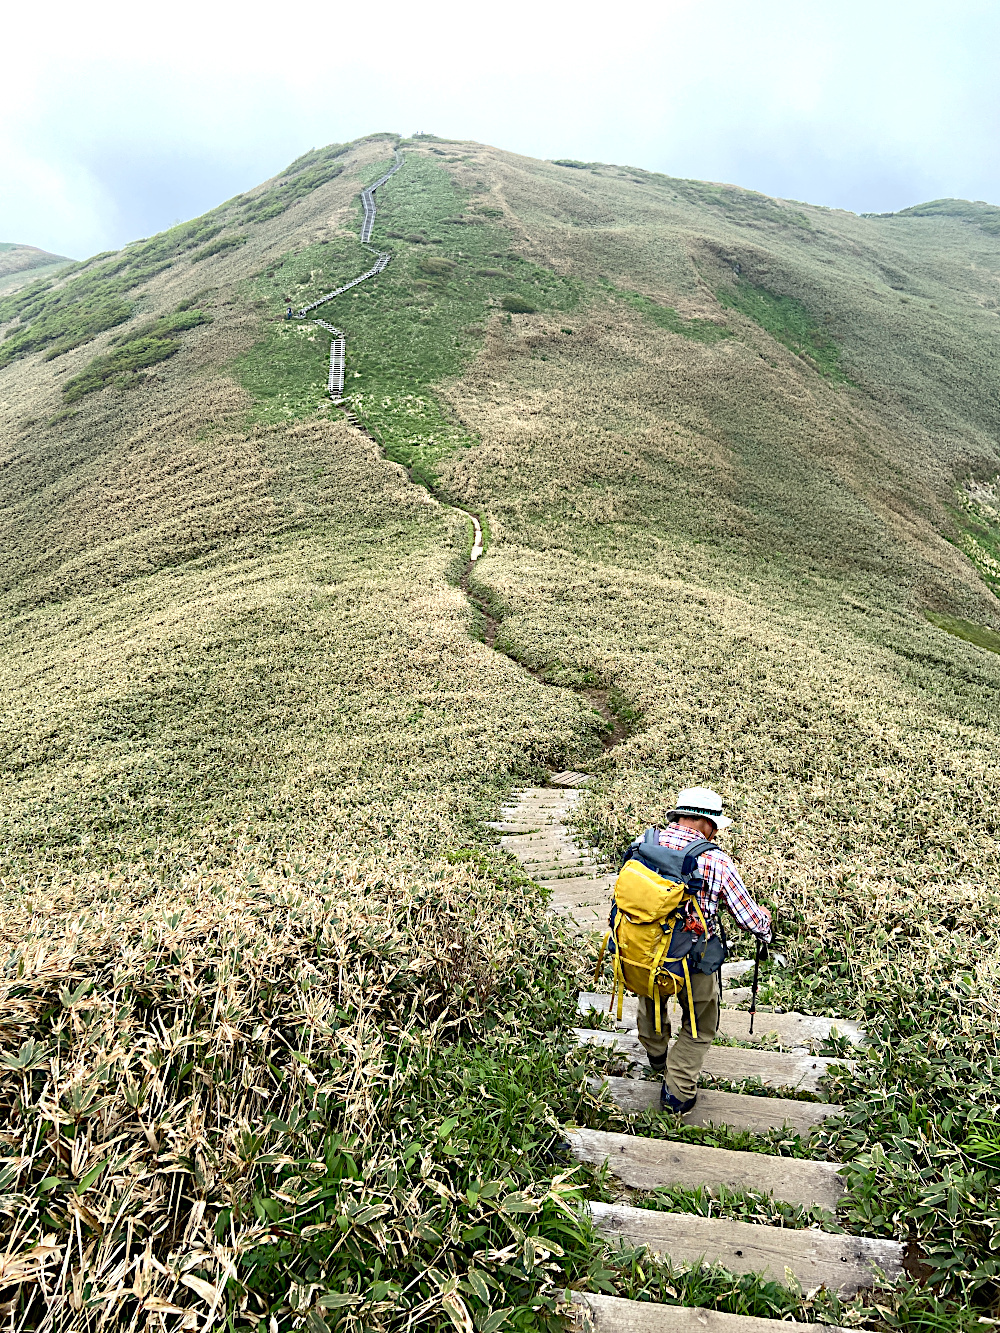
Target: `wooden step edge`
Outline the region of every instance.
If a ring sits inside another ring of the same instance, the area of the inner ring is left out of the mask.
[[[574,885],[578,882],[597,884],[601,885],[603,902],[608,903],[608,897],[602,877],[594,872],[593,867],[583,866],[567,866],[567,871],[574,872],[559,875],[541,874],[530,867],[524,867],[525,873],[534,881],[540,885],[556,891],[566,885]]]
[[[818,1092],[820,1083],[834,1065],[852,1071],[855,1067],[854,1061],[813,1056],[807,1053],[777,1052],[757,1047],[732,1047],[713,1045],[708,1050],[703,1068],[704,1074],[731,1082],[757,1078],[766,1086]],[[647,1055],[635,1033],[574,1028],[573,1033],[578,1043],[603,1047],[613,1056],[625,1059],[631,1063],[647,1064]]]
[[[786,1046],[802,1046],[829,1040],[834,1034],[847,1038],[853,1046],[860,1047],[867,1043],[867,1033],[856,1020],[822,1018],[799,1014],[796,1010],[777,1013],[767,1009],[757,1009],[753,1033],[749,1032],[750,1016],[747,1010],[728,1007],[724,1003],[720,1010],[719,1036],[749,1042],[760,1042],[773,1032]],[[578,1012],[585,1014],[592,1010],[597,1013],[611,1013],[612,997],[606,994],[581,991],[578,996]],[[625,995],[622,1009],[622,1018],[616,1022],[622,1030],[636,1030],[638,1000],[632,995]],[[672,997],[667,1003],[669,1022],[680,1022],[680,1011]],[[727,998],[727,991],[724,987],[723,998]]]
[[[598,893],[589,893],[584,885],[570,893],[553,894],[547,905],[547,911],[559,915],[569,912],[585,911],[589,914],[587,920],[594,922],[594,930],[599,932],[606,917],[606,907]]]
[[[533,855],[520,857],[522,865],[537,872],[554,874],[569,869],[584,867],[588,869],[596,870],[600,868],[600,862],[595,858],[575,848],[567,847],[555,851],[547,855]]]
[[[541,886],[552,891],[553,899],[580,891],[589,892],[594,898],[594,905],[602,908],[605,927],[607,923],[608,909],[607,887],[602,877],[589,875],[569,876],[563,879],[544,880],[531,876],[533,880]]]
[[[756,1096],[701,1088],[694,1109],[681,1117],[685,1124],[697,1127],[726,1127],[760,1134],[775,1129],[790,1131],[806,1138],[824,1121],[842,1115],[843,1107],[836,1104],[789,1099],[776,1096]],[[612,1099],[619,1108],[629,1114],[660,1110],[660,1082],[647,1079],[593,1076],[587,1081],[595,1094],[606,1088]]]
[[[806,1291],[821,1285],[848,1297],[881,1281],[878,1271],[891,1283],[903,1275],[903,1246],[894,1241],[833,1234],[810,1228],[802,1230],[705,1217],[695,1214],[661,1212],[615,1204],[592,1202],[587,1206],[597,1231],[608,1241],[646,1247],[653,1254],[668,1258],[674,1263],[718,1263],[735,1274],[752,1273],[766,1275],[780,1283],[787,1283],[786,1269]]]
[[[809,1324],[800,1322],[731,1314],[699,1307],[676,1306],[593,1293],[567,1292],[565,1314],[574,1333],[782,1333],[786,1330],[811,1330],[815,1333],[849,1333],[842,1326]]]
[[[631,1189],[649,1191],[664,1187],[725,1189],[760,1193],[784,1203],[834,1212],[847,1190],[838,1163],[795,1158],[596,1130],[576,1128],[563,1130],[575,1160],[599,1168],[606,1164],[611,1173]]]

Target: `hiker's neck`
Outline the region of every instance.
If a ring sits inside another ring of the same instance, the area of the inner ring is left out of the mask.
[[[674,821],[682,827],[691,829],[701,834],[703,838],[710,840],[714,839],[716,832],[715,825],[709,820],[705,818],[685,816],[680,816]]]

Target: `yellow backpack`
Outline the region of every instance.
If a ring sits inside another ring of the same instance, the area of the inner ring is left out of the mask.
[[[690,978],[691,972],[717,973],[726,957],[725,940],[709,936],[707,924],[695,894],[705,885],[698,871],[697,858],[718,845],[703,839],[694,840],[678,851],[658,845],[658,829],[649,829],[640,841],[633,844],[616,880],[608,931],[598,959],[595,982],[601,974],[606,950],[614,960],[614,992],[617,999],[617,1017],[620,1022],[625,990],[654,1000],[656,1033],[661,1033],[661,1000],[686,989],[693,1036],[698,1037]]]

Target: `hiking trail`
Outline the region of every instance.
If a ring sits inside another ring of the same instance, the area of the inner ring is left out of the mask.
[[[597,1233],[611,1246],[624,1241],[679,1264],[718,1263],[735,1274],[755,1273],[784,1284],[798,1282],[805,1292],[823,1285],[847,1298],[884,1280],[891,1283],[901,1277],[907,1262],[900,1242],[832,1233],[815,1224],[797,1229],[632,1206],[633,1191],[670,1186],[755,1190],[778,1201],[835,1212],[845,1190],[841,1164],[566,1126],[563,1134],[578,1162],[607,1167],[620,1184],[620,1202],[586,1204]],[[754,964],[736,961],[725,965],[718,1037],[745,1044],[711,1046],[703,1070],[704,1079],[722,1081],[759,1080],[760,1096],[702,1088],[695,1108],[681,1119],[691,1126],[725,1126],[755,1135],[782,1128],[805,1139],[843,1107],[781,1096],[782,1092],[821,1094],[831,1066],[853,1063],[819,1056],[813,1049],[836,1034],[861,1047],[866,1035],[856,1022],[758,1010],[758,1031],[750,1036],[746,1011],[733,1007],[749,998],[749,988],[733,986]],[[590,775],[567,770],[551,775],[546,786],[520,789],[491,826],[534,881],[551,889],[550,908],[574,934],[588,935],[605,927],[615,877],[596,848],[583,844],[573,827],[573,813]],[[813,1325],[568,1291],[566,1309],[579,1333],[780,1333]],[[577,1002],[582,1025],[574,1030],[578,1043],[606,1050],[610,1071],[593,1081],[627,1116],[659,1109],[660,1081],[644,1078],[646,1057],[637,1035],[635,997],[627,998],[614,1030],[592,1024],[610,1017],[611,995],[581,991]],[[344,402],[346,333],[318,318],[314,321],[331,334],[329,394],[353,425],[386,450],[377,432]],[[360,240],[367,249],[377,213],[375,194],[405,163],[398,148],[394,166],[361,192],[363,215]],[[297,311],[297,319],[384,271],[392,254],[371,251],[377,258],[370,270]],[[621,740],[625,727],[609,710],[605,691],[586,690],[586,696],[607,722],[606,748]],[[451,504],[472,522],[473,542],[461,586],[469,598],[469,575],[484,549],[482,525],[477,515]],[[498,623],[481,606],[487,623],[486,644],[492,648]],[[681,1015],[672,1000],[666,1016],[676,1032]]]

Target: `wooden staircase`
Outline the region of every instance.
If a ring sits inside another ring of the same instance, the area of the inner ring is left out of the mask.
[[[849,1298],[862,1289],[901,1277],[904,1251],[897,1241],[842,1235],[815,1224],[797,1229],[637,1207],[627,1201],[634,1194],[669,1186],[756,1191],[786,1203],[835,1213],[845,1189],[840,1164],[717,1148],[673,1140],[566,1127],[567,1146],[579,1162],[606,1168],[621,1186],[622,1202],[588,1204],[595,1229],[607,1245],[641,1246],[676,1263],[718,1262],[734,1274],[755,1273],[779,1282],[797,1281],[806,1290],[823,1286]],[[746,1012],[732,1007],[749,997],[746,987],[733,986],[753,964],[735,963],[724,966],[719,1038],[751,1044],[712,1045],[703,1070],[710,1079],[741,1083],[750,1080],[769,1092],[759,1096],[703,1088],[684,1123],[697,1126],[724,1126],[758,1135],[782,1127],[805,1138],[826,1119],[841,1113],[841,1106],[777,1095],[790,1092],[821,1094],[830,1069],[854,1063],[820,1056],[816,1047],[836,1036],[862,1047],[866,1035],[856,1021],[758,1011],[752,1037]],[[550,908],[577,934],[605,928],[614,876],[594,849],[575,836],[570,824],[582,782],[521,790],[492,827],[533,878],[553,890]],[[571,1319],[579,1333],[766,1333],[808,1325],[582,1293],[567,1293]],[[579,1043],[606,1049],[610,1067],[619,1069],[593,1081],[595,1091],[604,1091],[626,1115],[659,1110],[660,1082],[643,1077],[647,1059],[637,1035],[635,998],[626,997],[620,1020],[612,1014],[610,995],[581,991],[577,1009],[591,1024],[574,1029]],[[675,1007],[667,1016],[676,1027],[680,1016]],[[584,780],[584,774],[556,775]],[[665,1116],[666,1131],[676,1118]]]
[[[575,780],[571,785],[526,789],[516,793],[516,803],[501,810],[501,820],[490,826],[505,834],[500,843],[517,858],[536,881],[553,889],[549,909],[564,918],[570,929],[583,933],[599,929],[606,923],[610,891],[615,877],[601,863],[596,849],[587,847],[571,832],[566,822],[582,794],[579,782]],[[578,779],[585,775],[561,774],[556,776]]]
[[[572,1293],[571,1320],[575,1333],[784,1333],[788,1331],[825,1329],[827,1333],[849,1333],[846,1329],[830,1325],[805,1324],[800,1322],[733,1315],[711,1310],[634,1301],[598,1294]]]

